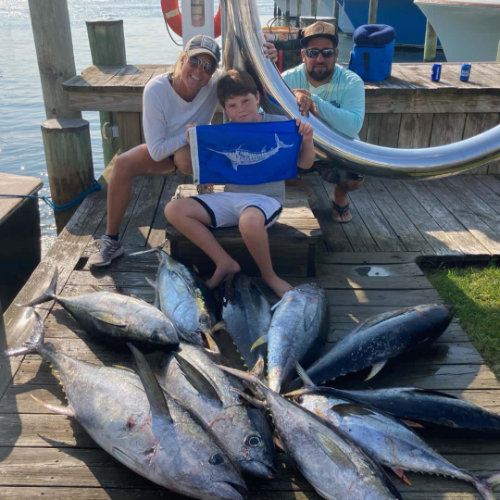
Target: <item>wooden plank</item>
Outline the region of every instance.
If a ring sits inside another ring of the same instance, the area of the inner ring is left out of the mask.
[[[357,264],[361,265],[366,264],[396,264],[415,263],[416,259],[420,256],[420,252],[335,252],[322,252],[318,254],[318,261],[323,263],[346,264]]]
[[[474,199],[474,194],[467,189],[461,190],[450,189],[448,184],[443,180],[427,184],[428,189],[443,203],[452,211],[454,215],[484,249],[483,251],[495,255],[500,255],[500,219],[495,212],[486,210],[483,206]],[[463,188],[464,181],[454,181],[460,183]]]
[[[326,291],[329,304],[331,309],[335,309],[337,314],[339,306],[379,306],[386,307],[387,309],[410,306],[427,303],[441,303],[442,301],[437,291],[433,289],[413,290],[406,290],[402,294],[400,290],[372,290],[356,289],[348,290],[332,289],[334,290],[327,289]]]
[[[362,186],[357,190],[349,193],[350,198],[357,209],[361,218],[367,227],[380,250],[385,251],[402,251],[407,250],[399,240],[397,236],[387,222],[384,216],[375,203],[364,186]]]
[[[0,197],[0,225],[4,222],[18,207],[27,202],[26,198],[14,197],[17,195],[27,196],[37,194],[43,185],[41,179],[34,177],[16,175],[0,172],[0,177],[1,195],[15,195],[11,198],[5,197]]]
[[[405,113],[401,115],[401,125],[397,147],[402,148],[422,148],[429,147],[434,115],[430,113]]]
[[[462,139],[465,126],[466,113],[444,113],[442,114],[435,114],[433,120],[430,144],[431,147],[456,142]]]
[[[466,179],[466,184],[472,191],[471,195],[476,199],[481,206],[486,204],[485,210],[492,208],[497,214],[496,219],[500,214],[500,192],[495,192],[494,188],[496,179],[491,175],[486,176],[468,176]],[[455,182],[455,175],[446,181],[454,185],[458,185],[461,183],[457,180],[462,178],[459,176]],[[490,217],[495,218],[494,213]]]
[[[473,255],[477,257],[481,255],[489,254],[485,248],[477,242],[475,238],[471,236],[465,228],[439,199],[434,196],[426,184],[438,181],[434,179],[423,182],[406,181],[406,186],[413,194],[436,222],[440,226],[441,230],[430,233],[431,236],[449,245],[450,250],[458,251],[465,255]]]
[[[125,152],[142,143],[141,121],[139,113],[127,112],[117,112],[117,122],[119,130],[119,143],[121,152]]]
[[[499,113],[469,113],[467,116],[464,131],[463,138],[469,138],[487,130],[495,126],[499,123]],[[476,174],[482,173],[486,174],[491,164],[492,169],[499,164],[498,160],[495,162],[491,162],[490,164],[486,164],[481,167],[476,168],[468,172]]]
[[[422,236],[418,230],[393,197],[391,192],[389,191],[381,180],[374,178],[369,178],[364,184],[367,190],[371,195],[379,209],[383,213],[385,218],[404,245],[406,250],[411,251],[420,251],[424,253],[428,253],[433,250]]]

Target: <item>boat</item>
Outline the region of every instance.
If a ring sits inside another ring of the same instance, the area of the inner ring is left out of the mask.
[[[399,45],[420,47],[424,45],[426,25],[426,17],[411,0],[386,0],[378,4],[377,15],[377,23],[393,26],[396,31],[396,44]],[[369,0],[338,0],[339,6],[339,20],[338,25],[341,31],[346,34],[352,34],[355,28],[368,23]],[[290,17],[297,17],[297,1],[300,3],[300,16],[313,16],[312,8],[313,0],[276,0],[276,4],[284,15],[288,4]],[[334,17],[334,0],[318,0],[316,16]]]
[[[440,39],[447,61],[452,62],[495,61],[497,56],[500,36],[500,0],[415,0],[414,2],[425,15],[438,35]]]

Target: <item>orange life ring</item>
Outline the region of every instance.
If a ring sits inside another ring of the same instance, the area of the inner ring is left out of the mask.
[[[182,15],[179,9],[179,0],[161,0],[161,6],[165,21],[168,25],[177,35],[182,36]],[[221,2],[219,2],[218,10],[214,18],[214,38],[218,38],[221,34]]]

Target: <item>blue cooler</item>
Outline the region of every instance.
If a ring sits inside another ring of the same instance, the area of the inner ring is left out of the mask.
[[[349,63],[349,69],[356,73],[365,81],[381,81],[390,76],[393,58],[396,33],[393,27],[385,24],[370,24],[360,26],[353,32],[353,40],[354,44]]]

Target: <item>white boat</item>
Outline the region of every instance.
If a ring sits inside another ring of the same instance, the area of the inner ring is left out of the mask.
[[[299,0],[299,4],[300,8],[299,13],[302,16],[311,16],[315,15],[321,17],[334,17],[334,4],[333,0]],[[297,17],[297,0],[275,0],[275,3],[284,16],[288,10],[290,17]],[[312,12],[316,6],[316,13]]]
[[[414,0],[415,4],[421,9],[438,35],[447,60],[451,62],[494,61],[496,60],[500,35],[500,0]]]

